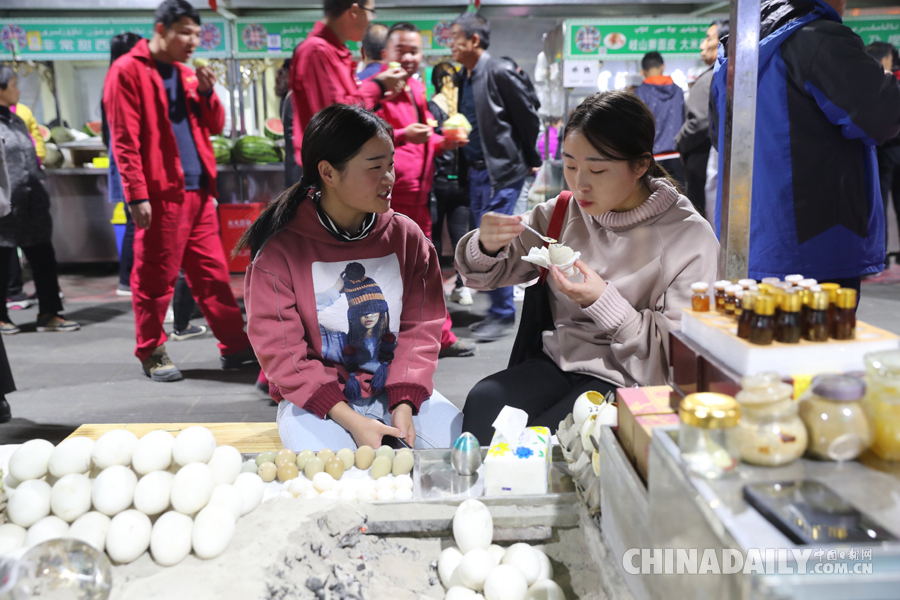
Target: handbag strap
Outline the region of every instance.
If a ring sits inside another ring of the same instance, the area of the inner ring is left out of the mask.
[[[573,195],[571,191],[562,191],[558,197],[551,218],[546,236],[558,240],[560,235],[569,203]],[[548,274],[548,269],[541,269],[540,284],[544,282]],[[548,247],[549,243],[545,242],[543,247]]]

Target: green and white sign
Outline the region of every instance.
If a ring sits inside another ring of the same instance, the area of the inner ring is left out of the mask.
[[[698,57],[700,50],[700,45],[710,24],[711,20],[682,20],[652,19],[636,20],[612,19],[608,20],[593,19],[567,20],[564,59],[632,60],[641,58],[648,52],[657,51],[667,56]]]
[[[41,61],[64,60],[109,60],[110,40],[114,35],[126,32],[134,32],[146,38],[153,36],[153,20],[87,18],[83,19],[0,19],[0,60],[36,60]],[[196,54],[208,58],[228,58],[231,52],[231,39],[225,19],[219,18],[204,19],[201,27],[200,42]]]
[[[900,47],[900,16],[884,16],[882,17],[849,17],[844,19],[844,24],[851,28],[856,34],[860,36],[866,45],[878,41],[886,42],[896,46]]]
[[[298,44],[306,39],[315,26],[316,20],[302,21],[291,21],[275,18],[240,18],[235,21],[235,35],[237,58],[289,58]],[[457,15],[411,15],[382,22],[389,26],[399,21],[409,21],[416,25],[422,33],[424,54],[429,55],[450,54],[450,24]],[[355,42],[347,42],[348,48],[355,53],[359,53],[359,44]]]

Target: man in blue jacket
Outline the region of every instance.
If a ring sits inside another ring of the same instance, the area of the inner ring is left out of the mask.
[[[884,73],[882,66],[867,54],[862,39],[841,23],[846,0],[771,0],[763,4],[761,15],[756,125],[750,234],[749,277],[758,278],[796,274],[859,289],[860,277],[883,271],[885,254],[884,216],[878,177],[876,146],[900,133],[900,86],[893,75]],[[712,142],[718,147],[724,145],[726,57],[727,39],[721,41],[710,101]],[[717,193],[716,220],[721,228],[722,180]],[[724,164],[720,153],[719,172]]]
[[[653,152],[655,160],[681,185],[682,193],[686,190],[686,177],[681,158],[676,149],[675,139],[684,123],[684,109],[685,103],[683,90],[670,77],[665,75],[665,64],[661,53],[653,51],[646,54],[641,61],[641,71],[644,79],[641,85],[636,88],[634,92],[650,109],[656,121],[656,131]]]

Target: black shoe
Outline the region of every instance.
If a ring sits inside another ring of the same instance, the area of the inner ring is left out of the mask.
[[[0,423],[5,423],[11,420],[11,410],[9,405],[5,397],[0,396]]]
[[[204,336],[208,330],[206,326],[198,326],[190,324],[184,331],[173,331],[173,333],[168,337],[174,341],[183,341]]]
[[[258,361],[252,347],[248,346],[246,349],[239,352],[220,356],[221,369],[228,370],[240,369],[249,366],[254,366],[258,367]]]
[[[460,339],[459,339],[450,346],[439,351],[439,358],[454,357],[469,357],[475,354],[477,348],[475,344],[466,342]]]
[[[515,320],[506,321],[490,317],[478,323],[479,327],[473,330],[472,335],[473,338],[480,341],[493,341],[504,337],[514,332],[515,324]]]

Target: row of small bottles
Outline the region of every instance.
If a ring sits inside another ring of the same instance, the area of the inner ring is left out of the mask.
[[[775,341],[788,344],[799,343],[801,338],[813,342],[823,342],[829,339],[844,340],[855,339],[857,292],[851,288],[841,288],[837,283],[822,283],[796,275],[788,275],[784,281],[777,278],[766,278],[758,283],[752,279],[742,279],[735,285],[726,280],[715,282],[715,311],[737,318],[737,336],[757,345],[768,345]],[[692,284],[692,309],[696,312],[710,312],[709,283],[699,282]]]

